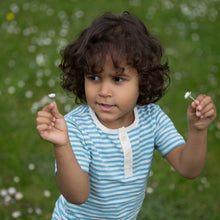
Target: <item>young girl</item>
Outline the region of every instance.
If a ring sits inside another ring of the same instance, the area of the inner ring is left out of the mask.
[[[155,149],[157,149],[180,174],[188,178],[196,178],[201,172],[205,163],[206,153],[207,128],[216,116],[216,110],[211,97],[204,95],[199,95],[187,109],[188,123],[188,139],[186,143],[183,138],[177,131],[168,116],[154,103],[161,98],[170,81],[168,63],[161,64],[162,48],[160,44],[148,31],[142,22],[128,13],[124,13],[120,16],[106,14],[97,19],[89,28],[85,29],[76,41],[65,49],[63,56],[63,61],[60,66],[63,71],[62,80],[62,87],[75,95],[77,101],[84,103],[67,114],[65,118],[59,113],[55,101],[44,107],[42,111],[39,111],[36,120],[38,134],[45,140],[51,142],[54,146],[56,161],[57,182],[61,195],[56,203],[52,219],[118,219],[136,219],[145,196],[146,185]]]

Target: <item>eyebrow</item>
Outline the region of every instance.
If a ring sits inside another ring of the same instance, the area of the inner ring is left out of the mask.
[[[126,77],[130,77],[129,74],[124,73],[126,72],[119,72],[115,71],[117,72],[108,73],[113,76],[114,75],[115,76]],[[85,75],[100,75],[103,73],[96,73],[90,72],[86,72]]]
[[[117,72],[114,74],[118,77],[124,77],[129,78],[130,76],[130,74],[128,74],[123,71],[124,72]]]

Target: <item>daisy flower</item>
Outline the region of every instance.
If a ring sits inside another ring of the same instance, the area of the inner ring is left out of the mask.
[[[187,91],[184,96],[185,100],[186,99],[190,98],[191,99],[194,101],[195,99],[192,97],[191,92]]]

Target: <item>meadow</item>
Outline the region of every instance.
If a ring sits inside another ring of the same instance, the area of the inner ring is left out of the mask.
[[[220,110],[220,89],[219,85],[220,61],[220,0],[187,0],[183,1],[177,0],[72,0],[61,1],[55,0],[9,0],[0,2],[0,126],[0,220],[20,219],[25,220],[49,220],[56,200],[59,195],[54,172],[54,156],[53,147],[48,143],[40,139],[35,128],[35,120],[37,111],[50,101],[46,95],[52,92],[56,93],[56,101],[61,113],[65,114],[76,106],[73,99],[66,94],[60,87],[59,79],[60,71],[58,67],[61,60],[60,52],[65,46],[76,38],[82,29],[86,27],[98,16],[105,12],[112,12],[118,14],[126,10],[134,14],[144,21],[150,32],[160,40],[164,47],[164,61],[168,58],[171,70],[172,83],[167,93],[158,103],[174,122],[178,130],[187,138],[187,127],[186,110],[191,100],[184,100],[185,91],[191,91],[194,97],[201,93],[211,95],[216,104],[217,110]],[[220,140],[220,121],[218,116],[215,121],[210,125],[208,133],[208,148],[207,161],[203,172],[199,177],[193,180],[189,180],[182,177],[172,169],[164,159],[156,152],[146,191],[146,198],[140,213],[138,220],[198,220],[215,220],[220,219],[220,174],[219,170],[220,164],[219,156],[220,152],[219,144]]]

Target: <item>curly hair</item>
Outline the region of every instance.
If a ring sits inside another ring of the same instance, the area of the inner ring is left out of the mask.
[[[104,14],[93,22],[90,27],[84,30],[75,42],[66,47],[62,55],[63,60],[59,67],[62,69],[61,84],[64,89],[74,94],[76,103],[82,102],[86,102],[84,83],[84,75],[90,73],[100,73],[103,69],[103,65],[106,55],[110,54],[115,68],[119,71],[123,71],[125,69],[119,65],[125,58],[128,64],[137,69],[139,77],[139,96],[137,102],[140,105],[144,105],[158,101],[163,95],[166,89],[169,87],[170,81],[168,62],[167,60],[165,64],[161,64],[163,48],[158,40],[150,34],[144,24],[137,18],[127,12],[123,12],[119,17],[110,13]]]

